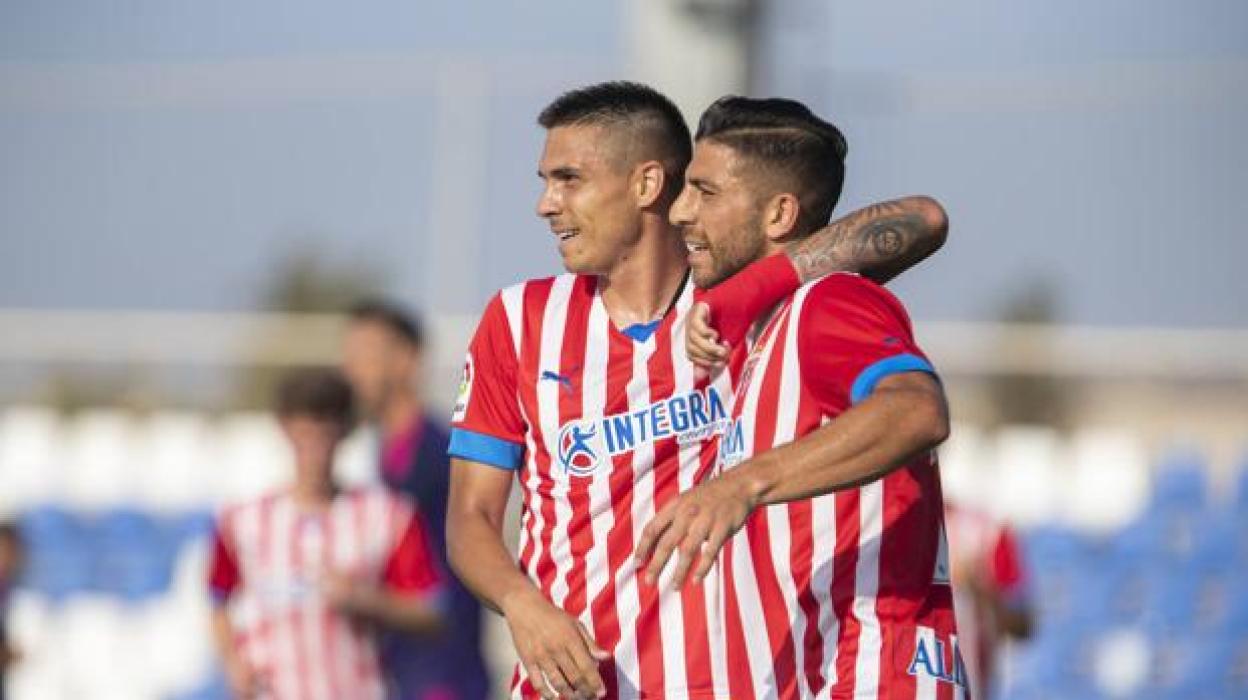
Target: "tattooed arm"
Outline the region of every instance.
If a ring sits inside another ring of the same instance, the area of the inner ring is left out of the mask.
[[[911,196],[870,205],[835,221],[811,235],[790,245],[786,252],[803,283],[832,272],[843,271],[857,272],[878,283],[885,283],[939,250],[947,238],[948,223],[944,209],[936,200],[925,196]]]
[[[942,246],[946,238],[948,225],[944,209],[931,197],[911,196],[875,204],[856,211],[789,245],[783,256],[778,254],[757,262],[708,293],[692,310],[686,330],[686,353],[698,367],[712,369],[724,365],[731,346],[739,343],[758,314],[804,283],[833,272],[857,272],[881,285],[928,257]]]

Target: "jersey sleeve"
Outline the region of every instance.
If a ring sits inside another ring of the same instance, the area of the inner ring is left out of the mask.
[[[1007,606],[1024,606],[1027,602],[1027,579],[1019,546],[1016,538],[1008,527],[1001,527],[989,553],[987,571],[991,584],[997,589]]]
[[[241,585],[242,579],[236,556],[224,532],[223,523],[220,519],[213,532],[210,559],[208,570],[208,589],[213,602],[219,605],[225,603]]]
[[[468,351],[453,415],[449,449],[450,456],[482,463],[505,469],[516,469],[523,462],[525,425],[519,406],[517,389],[518,361],[501,295],[496,295],[486,307]]]
[[[915,342],[908,317],[900,302],[883,288],[857,275],[835,274],[821,280],[812,287],[802,308],[799,331],[799,357],[803,379],[826,413],[836,413],[869,397],[881,380],[893,374],[916,371],[926,372],[935,376],[935,370]]]
[[[393,521],[396,531],[395,544],[385,563],[382,575],[382,583],[387,589],[404,595],[435,596],[442,591],[443,579],[433,552],[428,528],[419,512],[404,503],[396,509]]]

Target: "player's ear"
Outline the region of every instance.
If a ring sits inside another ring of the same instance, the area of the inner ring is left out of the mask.
[[[657,161],[646,161],[637,165],[634,174],[634,191],[639,207],[646,208],[653,206],[661,199],[666,183],[666,174],[661,163]]]
[[[800,201],[795,194],[787,192],[781,192],[770,198],[766,203],[763,209],[763,223],[764,233],[771,242],[780,242],[786,240],[796,231],[800,219],[801,209]]]

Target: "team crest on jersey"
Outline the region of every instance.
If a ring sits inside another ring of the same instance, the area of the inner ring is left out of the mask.
[[[599,428],[589,421],[576,421],[564,425],[561,429],[558,438],[558,458],[565,471],[574,476],[591,476],[598,466],[600,455],[603,451],[599,437]]]
[[[473,356],[470,351],[466,357],[452,417],[452,422],[462,421],[465,417],[472,390],[475,377],[475,369]]]
[[[965,688],[969,686],[967,670],[955,636],[947,646],[941,639],[933,637],[922,637],[917,641],[907,673],[914,676],[923,675],[932,677],[939,681]]]
[[[708,387],[704,390],[690,392],[652,403],[636,411],[618,413],[595,419],[578,419],[563,424],[558,433],[556,454],[559,465],[568,475],[584,477],[593,476],[599,469],[609,469],[612,457],[630,452],[643,443],[674,437],[681,446],[708,439],[725,429],[728,422],[723,400],[716,388]]]

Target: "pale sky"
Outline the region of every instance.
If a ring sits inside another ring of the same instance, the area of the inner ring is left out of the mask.
[[[437,311],[474,313],[493,290],[521,278],[558,272],[556,252],[533,210],[541,135],[533,116],[557,92],[589,81],[629,76],[626,2],[327,3],[158,0],[121,3],[69,3],[44,0],[0,3],[0,308],[252,309],[271,269],[289,251],[307,245],[333,261],[358,261],[379,271],[394,294]],[[933,193],[949,208],[953,225],[947,250],[898,284],[898,291],[919,319],[986,320],[1021,286],[1042,281],[1057,289],[1063,321],[1119,325],[1248,326],[1248,279],[1239,268],[1248,257],[1248,138],[1248,5],[1237,0],[1080,2],[1075,0],[854,2],[776,2],[760,33],[759,92],[801,98],[844,129],[851,144],[843,212],[874,199],[915,192]],[[453,276],[465,260],[474,260],[475,273]]]

